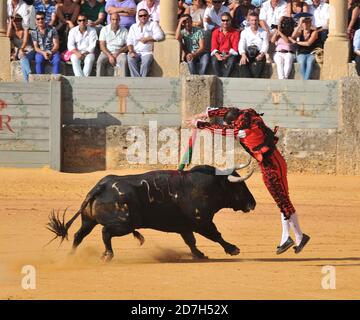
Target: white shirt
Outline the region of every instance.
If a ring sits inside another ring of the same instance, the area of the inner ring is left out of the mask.
[[[159,0],[155,1],[153,7],[151,8],[148,7],[147,4],[146,0],[142,0],[144,1],[139,2],[137,6],[136,22],[138,23],[139,21],[138,14],[141,9],[146,9],[150,16],[150,21],[154,21],[159,22],[160,20],[160,5]]]
[[[133,45],[136,52],[142,56],[148,54],[152,54],[153,48],[153,42],[148,42],[145,44],[140,41],[138,41],[144,37],[148,37],[151,36],[155,41],[159,41],[164,39],[164,34],[157,22],[152,22],[148,21],[143,27],[143,29],[141,29],[140,23],[136,23],[131,26],[129,32],[127,39],[127,45]]]
[[[328,3],[320,3],[320,4],[316,9],[312,4],[309,9],[309,13],[313,14],[313,17],[312,22],[315,27],[321,27],[328,30],[329,26],[330,12],[330,7]]]
[[[97,36],[96,29],[88,26],[85,32],[81,33],[78,25],[70,30],[68,37],[68,41],[67,46],[69,51],[76,49],[82,53],[86,51],[90,53],[93,53],[95,49],[98,38]]]
[[[106,43],[106,48],[112,53],[114,53],[126,44],[127,37],[128,35],[128,31],[127,29],[123,27],[119,27],[119,28],[116,32],[116,33],[111,29],[111,25],[107,25],[101,29],[99,37],[99,41],[105,41]]]
[[[274,8],[271,5],[271,1],[269,0],[265,2],[264,2],[261,7],[259,16],[259,20],[262,20],[266,22],[269,28],[271,28],[271,25],[279,25],[280,19],[281,17],[286,15],[286,11],[287,5],[285,1],[281,0],[278,5]]]
[[[246,27],[241,33],[241,38],[240,38],[238,50],[240,55],[246,52],[246,48],[252,45],[256,45],[261,53],[267,53],[269,47],[269,43],[268,34],[265,30],[259,27],[256,33],[253,32],[250,27]]]
[[[221,26],[221,15],[225,12],[230,12],[229,8],[226,6],[222,5],[218,13],[215,10],[213,6],[212,7],[208,7],[205,9],[204,18],[204,29],[207,30],[212,30],[217,26]],[[207,23],[205,20],[207,17],[211,17],[210,18],[214,24],[216,25]]]
[[[13,10],[12,2],[11,0],[7,0],[7,13],[8,17],[14,16],[18,13],[23,19],[23,27],[26,28],[34,29],[36,28],[35,17],[35,9],[33,5],[27,5],[23,0],[19,0],[19,1],[17,5]]]

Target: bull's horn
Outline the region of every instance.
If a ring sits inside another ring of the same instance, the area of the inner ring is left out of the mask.
[[[252,168],[250,172],[246,175],[243,177],[238,177],[231,175],[230,174],[227,178],[229,182],[233,183],[237,183],[242,182],[250,178],[254,171],[254,168]]]
[[[238,164],[240,165],[235,166],[234,170],[239,170],[247,167],[251,164],[252,158],[251,156],[250,156],[247,163],[243,164]]]

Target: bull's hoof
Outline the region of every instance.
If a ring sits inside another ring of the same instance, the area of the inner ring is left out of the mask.
[[[232,256],[238,255],[240,253],[240,249],[237,247],[233,245],[229,248],[227,248],[226,253]]]
[[[194,260],[205,260],[209,259],[206,255],[201,252],[197,253],[192,253],[192,256]]]
[[[101,255],[101,260],[104,262],[110,262],[112,259],[114,255],[112,252],[106,252],[108,251],[104,252],[102,256]]]

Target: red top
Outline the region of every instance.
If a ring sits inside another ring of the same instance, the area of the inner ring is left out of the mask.
[[[226,52],[224,53],[229,54],[231,49],[238,53],[238,46],[240,38],[240,33],[238,30],[231,28],[226,33],[223,33],[221,28],[218,28],[213,31],[211,41],[211,52],[217,50],[221,53],[222,52]]]
[[[246,134],[246,138],[239,138],[240,142],[247,147],[252,155],[260,162],[263,160],[263,154],[270,150],[270,146],[265,143],[266,136],[264,130],[266,127],[260,115],[253,109],[249,108],[250,109],[242,109],[240,114],[236,120],[231,124],[227,125],[223,124],[212,124],[202,121],[198,121],[197,127],[201,129],[206,129],[225,136],[229,136],[233,135],[237,139],[239,130],[244,130]],[[207,113],[209,117],[223,117],[228,112],[229,108],[208,108]],[[277,142],[277,138],[275,138],[275,143]]]

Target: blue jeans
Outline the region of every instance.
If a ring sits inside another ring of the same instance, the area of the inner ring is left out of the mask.
[[[297,61],[300,65],[300,71],[303,79],[306,80],[310,79],[315,61],[315,56],[312,54],[298,54],[297,57]]]
[[[29,75],[31,72],[30,62],[35,59],[35,51],[30,51],[32,52],[27,53],[25,57],[23,57],[20,59],[20,63],[22,71],[24,78],[25,81],[28,82]]]
[[[200,63],[198,75],[205,75],[208,64],[209,64],[210,58],[208,53],[205,53],[191,61],[189,61],[187,62],[190,73],[191,74],[197,74],[196,70],[197,70],[196,66],[198,62]]]
[[[35,64],[36,74],[43,74],[45,73],[44,62],[45,64],[45,59],[43,55],[39,53],[36,53],[35,57],[35,61],[36,65]],[[53,54],[51,59],[50,62],[53,68],[52,73],[55,74],[59,74],[60,72],[60,54],[61,53],[57,52]]]

